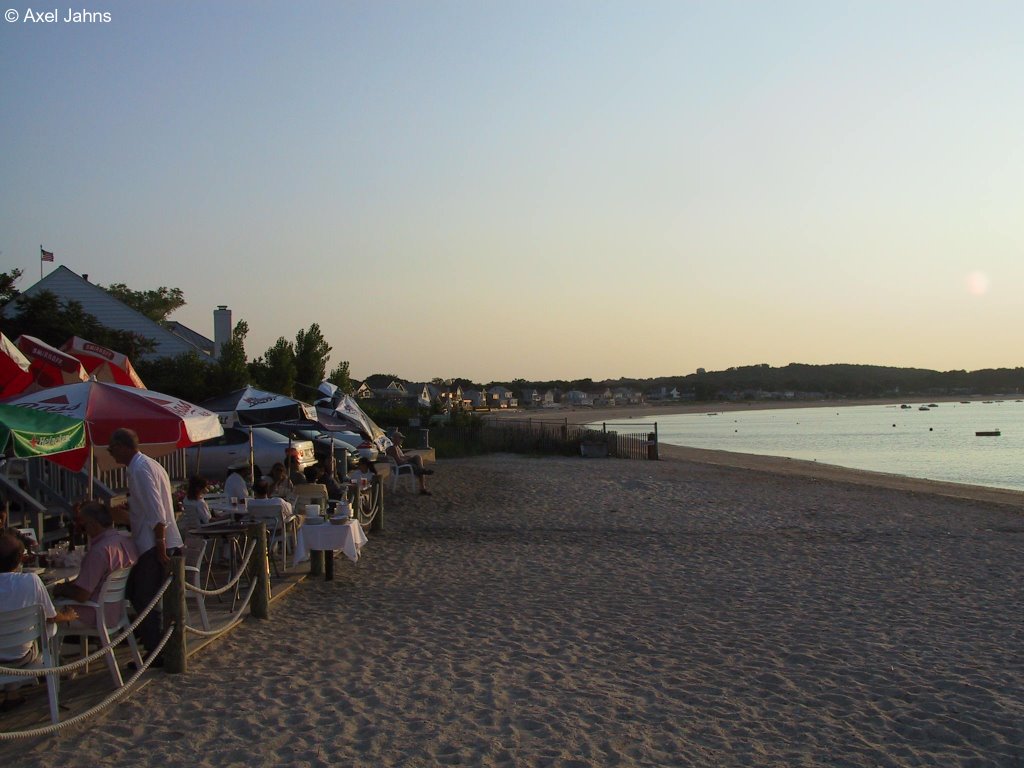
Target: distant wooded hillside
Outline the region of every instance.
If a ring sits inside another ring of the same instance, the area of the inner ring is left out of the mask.
[[[552,388],[590,392],[604,388],[629,387],[645,393],[676,389],[680,395],[705,400],[739,396],[760,397],[775,393],[848,397],[893,397],[914,395],[989,394],[1008,394],[1024,392],[1024,368],[985,369],[974,371],[955,370],[942,372],[924,369],[845,364],[815,365],[794,363],[783,367],[772,367],[766,364],[737,367],[721,371],[703,371],[688,375],[641,379],[624,378],[600,381],[588,379],[529,382],[518,380],[511,382],[492,382],[514,389],[528,387],[544,390]]]

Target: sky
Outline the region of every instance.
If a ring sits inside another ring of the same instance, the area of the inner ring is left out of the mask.
[[[1024,324],[1024,46],[1024,5],[1013,2],[852,2],[379,0],[374,2],[89,2],[73,5],[110,21],[64,22],[69,8],[8,0],[0,40],[0,270],[23,269],[22,290],[39,278],[39,246],[94,283],[181,288],[188,303],[171,317],[212,338],[212,312],[221,303],[250,326],[245,348],[250,359],[315,322],[354,378],[389,372],[411,380],[458,377],[488,381],[671,376],[751,364],[854,363],[951,370],[1022,366],[1019,333]],[[25,21],[29,12],[57,11],[57,22]]]

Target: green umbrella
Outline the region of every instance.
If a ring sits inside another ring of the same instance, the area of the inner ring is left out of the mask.
[[[10,443],[15,457],[24,458],[49,455],[83,448],[86,444],[85,424],[82,420],[19,406],[0,404],[0,449],[5,451]]]

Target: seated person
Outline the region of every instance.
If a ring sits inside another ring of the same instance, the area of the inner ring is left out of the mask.
[[[329,499],[337,501],[345,498],[345,491],[337,477],[335,460],[331,456],[326,456],[321,460],[320,469],[320,479],[316,481],[324,485],[327,489]]]
[[[112,516],[106,505],[98,501],[89,501],[82,504],[78,512],[78,521],[89,540],[89,546],[81,563],[79,574],[73,581],[54,587],[54,597],[67,598],[79,602],[99,602],[104,581],[111,572],[134,565],[138,558],[138,553],[131,535],[114,529]],[[70,629],[76,626],[97,627],[95,609],[90,606],[75,606],[79,621],[70,623]],[[122,607],[114,604],[104,605],[106,625],[113,626],[121,616]]]
[[[260,480],[254,487],[254,496],[249,502],[247,508],[250,512],[261,509],[274,508],[279,510],[282,527],[290,532],[296,532],[303,520],[294,514],[291,503],[282,498],[270,496],[270,486],[266,480]]]
[[[234,498],[243,499],[249,496],[249,491],[246,478],[248,477],[250,469],[250,463],[246,462],[242,465],[229,468],[229,473],[224,485],[224,495],[229,499]]]
[[[357,469],[351,473],[350,480],[356,487],[359,510],[366,514],[372,507],[373,501],[370,491],[377,475],[375,465],[366,458],[361,456],[358,461]]]
[[[297,449],[291,448],[286,453],[284,464],[286,469],[288,478],[294,486],[307,482],[303,473],[299,467],[299,458]]]
[[[404,436],[400,431],[396,430],[391,435],[392,444],[386,449],[386,454],[400,466],[409,465],[413,467],[415,476],[419,479],[420,495],[431,495],[426,487],[425,476],[434,474],[433,470],[424,468],[422,456],[417,455],[407,456],[401,448]]]
[[[272,465],[267,491],[268,497],[275,497],[284,498],[294,496],[294,485],[288,476],[284,463],[279,462]],[[254,498],[260,498],[256,494],[256,490],[254,487]]]
[[[78,616],[74,609],[69,608],[57,612],[37,573],[21,573],[24,551],[24,545],[20,539],[7,532],[0,536],[0,612],[36,605],[41,605],[48,624],[48,635],[53,636],[57,630],[53,623],[74,621]],[[0,666],[23,668],[37,664],[41,657],[40,649],[32,642],[14,646],[0,647]],[[4,701],[0,707],[0,711],[7,711],[25,702],[25,698],[17,695],[17,690],[23,682],[6,683]],[[25,677],[25,684],[33,679]]]
[[[179,530],[195,529],[221,520],[230,519],[230,515],[214,515],[210,510],[204,496],[209,484],[205,478],[198,476],[191,476],[189,480],[185,500],[183,504],[184,511],[179,522]]]

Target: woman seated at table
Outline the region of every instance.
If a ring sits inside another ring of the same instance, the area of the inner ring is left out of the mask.
[[[189,480],[185,499],[183,503],[184,510],[179,523],[179,529],[186,530],[196,528],[229,518],[229,516],[220,516],[212,514],[204,497],[206,490],[210,487],[207,479],[200,476],[191,476]]]
[[[273,497],[286,498],[290,498],[294,496],[294,484],[289,478],[284,463],[278,462],[272,466],[269,478],[268,496]]]
[[[336,463],[333,457],[329,456],[325,456],[317,466],[318,475],[318,479],[312,482],[322,484],[326,487],[328,494],[328,498],[335,501],[345,498],[345,490],[338,480],[336,468]]]

